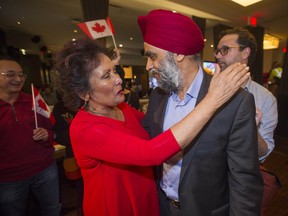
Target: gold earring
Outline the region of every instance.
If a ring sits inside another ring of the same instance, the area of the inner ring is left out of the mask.
[[[88,102],[88,100],[84,100],[84,103],[82,107],[84,109],[86,106]]]

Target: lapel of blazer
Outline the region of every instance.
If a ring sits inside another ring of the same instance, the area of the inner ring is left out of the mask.
[[[158,123],[155,127],[151,128],[153,131],[153,137],[162,133],[163,133],[163,127],[164,119],[166,108],[167,103],[169,95],[169,94],[164,92],[160,89],[156,89],[157,92],[158,90],[158,97],[153,98],[153,100],[156,100],[156,105],[152,115],[153,115],[153,119]],[[161,165],[162,166],[157,166],[156,165],[154,174],[158,183],[157,185],[159,185],[159,181],[162,179],[163,171],[163,166]],[[153,101],[153,105],[154,103],[155,101]]]
[[[158,93],[158,97],[155,97],[154,100],[157,100],[154,107],[156,108],[152,111],[154,111],[152,115],[153,115],[153,120],[154,118],[155,122],[159,122],[158,123],[157,127],[151,128],[151,129],[155,130],[153,133],[153,134],[158,135],[162,133],[163,133],[163,126],[165,114],[167,102],[168,100],[169,94],[164,92],[163,90],[159,89],[157,89]]]
[[[188,169],[191,162],[192,162],[193,156],[197,148],[198,143],[198,139],[200,135],[198,135],[184,151],[183,156],[181,172],[180,177],[179,188],[180,188],[181,183],[184,178],[187,171],[189,171]],[[211,78],[211,76],[204,72],[203,80],[201,85],[199,93],[197,98],[196,105],[200,103],[200,102],[205,96],[207,94]]]

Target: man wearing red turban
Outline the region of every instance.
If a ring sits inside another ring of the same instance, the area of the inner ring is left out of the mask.
[[[166,216],[180,215],[185,216],[228,215],[232,216],[239,215],[251,216],[260,214],[260,209],[263,190],[263,183],[259,172],[256,125],[255,120],[255,108],[253,96],[249,93],[241,89],[210,121],[190,146],[179,154],[171,158],[158,169],[157,176],[160,203],[161,215]],[[153,10],[145,16],[138,17],[138,22],[144,41],[144,54],[148,57],[146,69],[157,78],[159,88],[154,89],[150,97],[148,109],[142,124],[153,138],[164,131],[165,131],[185,117],[205,96],[208,91],[211,77],[202,70],[200,53],[205,45],[201,31],[192,19],[180,14],[165,10]],[[237,63],[230,66],[236,67]]]

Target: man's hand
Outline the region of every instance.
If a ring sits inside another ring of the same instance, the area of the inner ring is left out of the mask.
[[[34,129],[33,132],[33,139],[36,141],[41,140],[46,141],[48,138],[48,131],[46,129],[42,128],[39,127],[39,128]]]
[[[261,121],[263,114],[260,109],[256,108],[256,122],[257,128],[258,126]]]

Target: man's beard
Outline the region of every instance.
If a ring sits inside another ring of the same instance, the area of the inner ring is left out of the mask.
[[[177,66],[172,53],[168,53],[167,58],[160,62],[158,69],[155,68],[149,71],[153,74],[151,75],[158,74],[157,79],[158,86],[162,89],[167,92],[174,92],[176,93],[181,90],[182,86],[182,78],[181,73],[178,66]]]
[[[226,63],[222,62],[218,62],[219,66],[220,66],[220,70],[221,72],[225,70],[228,66]]]

